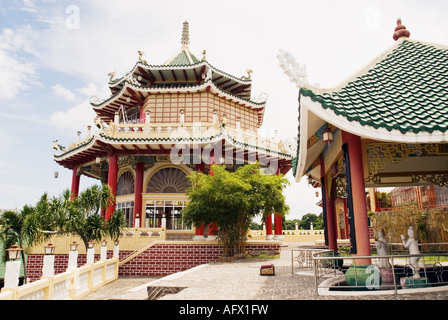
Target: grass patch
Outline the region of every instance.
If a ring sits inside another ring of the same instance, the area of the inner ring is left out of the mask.
[[[246,256],[247,259],[280,259],[280,253],[266,252],[250,252],[252,253],[247,253]]]

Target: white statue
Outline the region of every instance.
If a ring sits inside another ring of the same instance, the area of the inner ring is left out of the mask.
[[[408,235],[409,237],[407,241],[405,241],[405,236],[401,234],[401,238],[403,242],[404,247],[409,249],[410,254],[413,255],[420,254],[417,241],[414,237],[414,231],[412,225],[408,230]],[[410,261],[411,267],[412,265],[414,269],[414,273],[413,278],[420,278],[419,271],[419,262],[420,257],[410,257]]]
[[[375,244],[377,249],[378,256],[386,256],[388,255],[387,250],[387,241],[384,237],[384,233],[382,229],[381,228],[378,232],[378,239]],[[391,263],[390,265],[389,259],[385,258],[381,258],[383,259],[379,259],[378,266],[378,267],[382,269],[391,268]]]

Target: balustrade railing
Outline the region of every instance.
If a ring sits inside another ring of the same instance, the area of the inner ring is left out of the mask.
[[[0,294],[0,300],[79,300],[85,298],[86,296],[118,278],[118,257],[99,261],[92,264],[87,264],[75,269],[69,269],[65,272],[51,277],[43,277],[39,280],[14,288],[3,288]]]
[[[116,123],[112,122],[106,127],[100,129],[99,133],[114,138],[126,138],[135,137],[140,138],[175,139],[179,140],[191,138],[197,139],[204,138],[209,138],[215,136],[222,131],[219,124],[213,123]],[[226,133],[234,139],[251,146],[261,148],[265,148],[274,151],[286,152],[286,148],[280,146],[280,140],[275,137],[268,138],[258,133],[257,131],[248,129],[244,130],[230,127],[225,127]],[[72,144],[70,148],[74,148],[84,143],[92,136],[89,134],[86,139]]]

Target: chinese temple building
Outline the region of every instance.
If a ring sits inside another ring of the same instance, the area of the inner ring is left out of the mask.
[[[392,38],[397,42],[338,87],[331,89],[319,89],[303,82],[303,74],[290,72],[290,76],[299,84],[299,133],[297,157],[293,159],[293,172],[298,182],[304,175],[312,185],[322,188],[322,199],[325,225],[326,245],[337,252],[337,238],[350,238],[351,253],[363,256],[370,256],[369,223],[367,212],[366,194],[369,188],[419,186],[435,185],[447,189],[448,182],[448,47],[410,39],[410,34],[399,18]],[[414,223],[408,218],[408,224]]]
[[[107,220],[116,209],[121,209],[125,214],[128,227],[159,228],[166,217],[166,232],[183,230],[202,238],[204,232],[200,227],[195,231],[192,226],[182,224],[181,211],[188,202],[186,191],[189,186],[188,175],[194,172],[208,172],[210,164],[224,164],[228,170],[236,170],[239,166],[257,161],[271,174],[288,172],[291,167],[291,156],[283,143],[275,138],[263,137],[260,132],[266,106],[266,93],[255,99],[251,98],[252,82],[250,69],[243,77],[234,76],[216,68],[206,60],[205,50],[200,58],[189,50],[189,23],[184,21],[180,50],[163,64],[155,65],[148,63],[143,52],[139,51],[139,57],[134,67],[123,77],[115,79],[115,72],[110,73],[109,85],[111,96],[104,101],[92,96],[90,103],[97,116],[95,123],[98,130],[95,134],[89,130],[86,139],[75,142],[67,149],[63,148],[53,157],[59,165],[73,171],[71,191],[74,196],[78,195],[81,176],[89,176],[109,185],[116,196],[116,203],[110,206],[104,214]]]

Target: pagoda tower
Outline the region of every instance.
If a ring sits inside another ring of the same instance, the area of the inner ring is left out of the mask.
[[[237,77],[215,68],[205,58],[205,49],[200,59],[189,50],[189,23],[184,21],[180,50],[162,65],[152,65],[146,62],[144,52],[138,51],[139,57],[134,67],[121,78],[115,78],[115,73],[110,73],[109,87],[112,95],[104,101],[91,96],[90,103],[97,116],[94,121],[99,131],[93,134],[89,131],[86,138],[71,144],[69,148],[61,150],[53,157],[58,164],[73,171],[71,192],[74,197],[78,194],[81,175],[92,177],[110,185],[116,197],[116,203],[110,206],[104,214],[107,220],[116,208],[125,212],[127,227],[144,228],[159,228],[165,217],[167,233],[182,230],[194,233],[194,227],[182,224],[181,211],[188,202],[186,191],[189,186],[188,175],[195,171],[208,173],[210,164],[221,164],[231,171],[245,164],[257,161],[271,174],[286,174],[291,167],[291,155],[284,142],[273,138],[262,137],[258,132],[263,120],[267,97],[263,93],[257,100],[251,99],[252,79],[250,69],[245,76]],[[196,236],[201,236],[202,230],[196,230]]]

